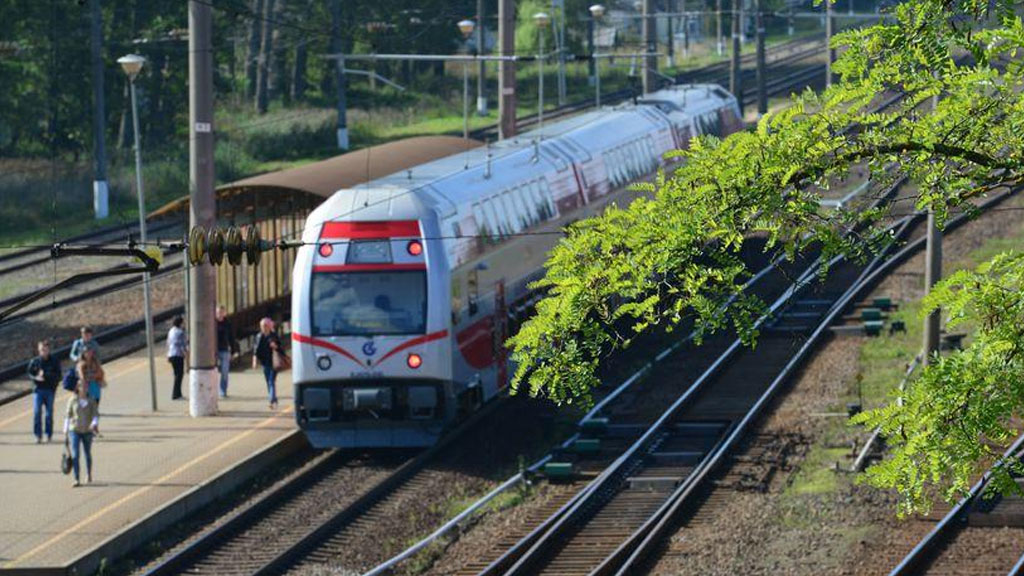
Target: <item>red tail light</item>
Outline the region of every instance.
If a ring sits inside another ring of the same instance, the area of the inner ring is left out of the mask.
[[[332,244],[328,243],[323,243],[319,245],[318,251],[321,257],[330,257],[333,253],[333,248]]]
[[[422,359],[420,355],[414,353],[410,353],[407,358],[407,364],[410,368],[414,369],[418,369],[422,363]]]
[[[407,245],[407,250],[410,255],[414,256],[418,256],[422,254],[423,250],[422,243],[418,240],[411,240]]]

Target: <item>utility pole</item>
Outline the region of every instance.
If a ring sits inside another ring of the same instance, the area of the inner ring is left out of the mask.
[[[642,27],[643,40],[646,54],[643,57],[643,65],[642,88],[644,95],[654,91],[657,79],[655,75],[657,68],[656,52],[657,48],[656,43],[656,25],[654,4],[654,0],[643,0]]]
[[[517,105],[516,90],[516,62],[502,59],[499,63],[499,135],[502,140],[516,136],[516,109]],[[499,51],[501,56],[515,56],[515,0],[498,0],[498,35]]]
[[[936,283],[940,281],[942,276],[942,232],[937,226],[934,211],[929,207],[927,221],[925,280],[925,288],[926,294],[930,293]],[[937,308],[927,315],[925,319],[922,356],[924,367],[930,364],[932,354],[937,353],[940,348],[941,309]],[[932,111],[936,110],[938,103],[938,95],[932,97]]]
[[[338,148],[342,150],[348,150],[350,146],[347,122],[346,79],[344,69],[344,58],[340,55],[335,63],[335,76],[337,91],[337,124],[336,133]],[[341,4],[342,0],[332,0],[330,5],[332,24],[331,37],[330,41],[333,52],[339,55],[343,53],[343,49],[341,37]]]
[[[477,114],[480,116],[486,116],[488,112],[487,100],[485,94],[485,82],[486,72],[485,61],[481,60],[478,64],[477,87]],[[477,0],[477,15],[476,34],[477,54],[481,55],[486,53],[485,39],[485,5],[484,0]]]
[[[723,45],[722,28],[722,0],[716,0],[716,44],[718,56],[722,56],[724,51]]]
[[[743,111],[742,84],[740,54],[741,50],[740,43],[741,24],[740,21],[740,5],[743,0],[732,0],[731,28],[732,32],[732,47],[730,77],[730,90],[736,98],[742,117]]]
[[[834,51],[831,46],[831,42],[833,31],[832,6],[832,0],[824,0],[826,14],[825,19],[826,48],[827,52],[826,63],[826,78],[825,84],[826,88],[831,87],[832,81],[832,74],[831,69],[834,56]]]
[[[552,4],[555,20],[555,28],[553,29],[558,57],[558,72],[557,76],[558,106],[565,106],[567,96],[566,79],[565,40],[564,36],[565,26],[565,0],[552,0]]]
[[[667,26],[667,36],[668,40],[667,53],[667,67],[674,67],[674,45],[673,22],[675,10],[675,4],[674,0],[666,0],[667,10],[669,15],[666,22]]]
[[[93,68],[94,126],[94,179],[93,183],[94,201],[94,215],[97,220],[106,218],[109,214],[109,191],[106,170],[105,145],[105,110],[104,87],[104,66],[102,54],[102,16],[100,0],[91,0],[90,4],[91,14],[91,55]]]
[[[213,79],[212,28],[211,5],[200,0],[189,0],[189,91],[190,179],[190,226],[211,229],[216,225],[216,205],[214,189]],[[216,295],[216,276],[212,264],[204,262],[189,268],[191,313],[189,319],[190,346],[189,353],[189,412],[192,417],[212,416],[218,412],[217,376],[215,358],[216,342],[214,314]]]
[[[766,84],[765,35],[765,30],[764,17],[762,11],[762,0],[755,0],[756,51],[756,73],[758,108],[758,113],[760,117],[766,114],[768,110]]]

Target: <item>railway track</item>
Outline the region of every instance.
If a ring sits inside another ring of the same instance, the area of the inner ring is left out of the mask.
[[[1017,496],[986,498],[984,494],[989,477],[987,473],[972,486],[969,493],[947,512],[890,573],[890,576],[924,575],[937,576],[968,574],[983,576],[1000,576],[1018,574],[1024,569],[1024,500]],[[1004,459],[1021,459],[1024,455],[1024,436],[1020,436],[1004,455]]]
[[[821,54],[823,42],[817,39],[802,38],[766,49],[767,67],[771,69],[794,64]],[[729,61],[724,61],[675,75],[676,84],[708,83],[729,84]],[[595,104],[592,97],[550,110],[545,110],[545,120],[551,121],[586,110]],[[744,105],[756,102],[755,70],[748,68],[741,68]],[[636,95],[634,90],[628,88],[602,94],[602,102],[607,105],[615,104],[626,101]],[[767,90],[770,96],[794,86],[802,86],[799,79],[790,78],[789,82],[781,82],[777,79],[769,83]],[[498,136],[498,125],[492,125],[470,132],[471,137],[480,140],[495,140]],[[536,126],[538,119],[536,113],[517,119],[517,130],[521,132]],[[806,79],[820,72],[823,80],[824,63],[819,66],[813,66],[814,73],[803,71],[800,78]],[[748,54],[741,57],[741,66],[754,63],[754,55]]]
[[[264,495],[213,528],[170,553],[161,563],[144,572],[148,576],[164,576],[172,574],[260,574],[305,573],[320,570],[361,570],[387,558],[387,550],[360,550],[359,542],[379,541],[390,535],[380,527],[394,521],[394,516],[411,505],[423,506],[422,495],[435,496],[437,484],[446,480],[443,472],[456,468],[467,469],[466,456],[479,453],[506,454],[497,459],[491,457],[485,465],[468,465],[469,474],[480,476],[515,468],[518,451],[501,448],[501,442],[515,444],[555,411],[550,405],[533,406],[529,414],[508,405],[530,401],[519,398],[506,400],[499,413],[499,404],[491,404],[439,444],[418,456],[383,467],[379,462],[334,453]],[[618,401],[605,403],[626,410],[643,410],[654,416],[659,399],[650,397],[649,390],[634,390],[632,394],[616,394]],[[775,294],[784,289],[778,280],[763,287],[766,294]],[[346,494],[346,499],[324,498],[324,494]],[[595,473],[610,462],[595,462]],[[765,258],[752,249],[753,257]],[[701,363],[703,355],[693,360]]]
[[[49,253],[49,247],[36,246],[29,248],[15,250],[0,254],[0,277],[29,268],[52,262]],[[134,236],[138,234],[138,225],[117,225],[82,234],[64,239],[63,241],[69,243],[80,243],[97,244],[122,241],[129,236]],[[170,222],[157,222],[151,224],[147,229],[148,234],[158,234],[172,228],[178,224]]]

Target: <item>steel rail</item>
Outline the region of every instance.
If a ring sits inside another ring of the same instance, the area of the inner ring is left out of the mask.
[[[583,489],[577,496],[554,515],[487,567],[481,574],[500,574],[530,573],[531,565],[542,554],[557,543],[556,539],[561,535],[559,531],[565,529],[576,514],[582,513],[592,497],[604,488],[607,482],[626,469],[633,457],[645,449],[661,430],[698,391],[702,391],[705,383],[714,376],[743,344],[737,338],[662,414],[628,449],[619,456]],[[760,326],[775,312],[784,306],[795,293],[795,287],[807,282],[818,270],[820,259],[816,259],[784,293],[775,300],[767,312],[756,321],[755,327]]]
[[[877,284],[888,271],[905,261],[924,247],[926,238],[921,237],[909,243],[872,270],[865,270],[860,278],[832,308],[826,318],[789,363],[784,371],[773,383],[732,435],[737,434],[751,422],[754,410],[759,410],[770,400],[770,396],[783,382],[798,360],[797,356],[805,355],[826,327],[857,297]],[[675,501],[656,524],[650,528],[649,532],[618,570],[617,575],[632,574],[641,569],[640,564],[660,540],[679,512],[685,505],[690,504],[688,500],[700,484],[721,461],[724,449],[699,475],[695,475],[692,483],[673,497]],[[998,204],[1011,196],[1010,192],[986,200],[979,207],[982,211]],[[960,215],[949,221],[946,230],[953,230],[972,219],[967,215]],[[919,213],[906,218],[917,220],[923,218],[923,213]],[[894,571],[890,576],[898,573]]]
[[[502,493],[526,480],[522,471],[506,479],[506,480],[427,536],[397,555],[366,572],[363,576],[377,576],[388,573],[398,565],[439,539],[462,523],[467,518]],[[653,368],[657,364],[687,342],[692,341],[696,333],[691,331],[687,336],[676,341],[668,346],[653,359],[627,378],[578,420],[578,427],[595,417],[611,403],[630,388]],[[748,289],[777,267],[782,258],[780,257],[760,270],[744,284],[743,289]],[[549,453],[526,468],[524,472],[535,473],[554,457],[554,453]],[[560,449],[567,449],[580,435],[576,433],[570,436],[560,445]],[[726,305],[734,300],[734,296],[729,298]]]
[[[889,576],[901,576],[920,573],[920,569],[928,562],[933,561],[941,545],[951,536],[951,532],[958,529],[957,521],[967,510],[969,505],[980,495],[987,484],[991,476],[992,469],[988,469],[970,490],[916,546],[911,551],[889,574]],[[994,467],[1013,457],[1020,457],[1019,453],[1024,441],[1024,433],[1015,440],[1015,442],[1005,451],[1003,456]]]

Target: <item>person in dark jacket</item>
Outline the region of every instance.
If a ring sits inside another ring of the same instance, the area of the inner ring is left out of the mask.
[[[57,387],[62,378],[62,369],[60,360],[51,354],[50,345],[46,340],[38,341],[37,348],[39,355],[31,360],[28,366],[28,374],[34,385],[33,430],[37,443],[41,443],[44,430],[42,418],[42,412],[45,407],[45,433],[48,444],[52,439],[54,401]]]
[[[281,350],[281,342],[274,330],[274,321],[269,318],[263,318],[259,325],[260,332],[257,334],[253,358],[253,369],[256,369],[258,365],[262,367],[268,390],[270,408],[273,409],[277,407],[278,402],[276,394],[276,372],[273,365],[273,357],[274,351]]]
[[[227,317],[226,308],[222,305],[218,305],[215,312],[217,343],[217,358],[220,375],[220,398],[227,398],[230,366],[232,359],[238,354],[239,348],[234,332],[233,327]]]

